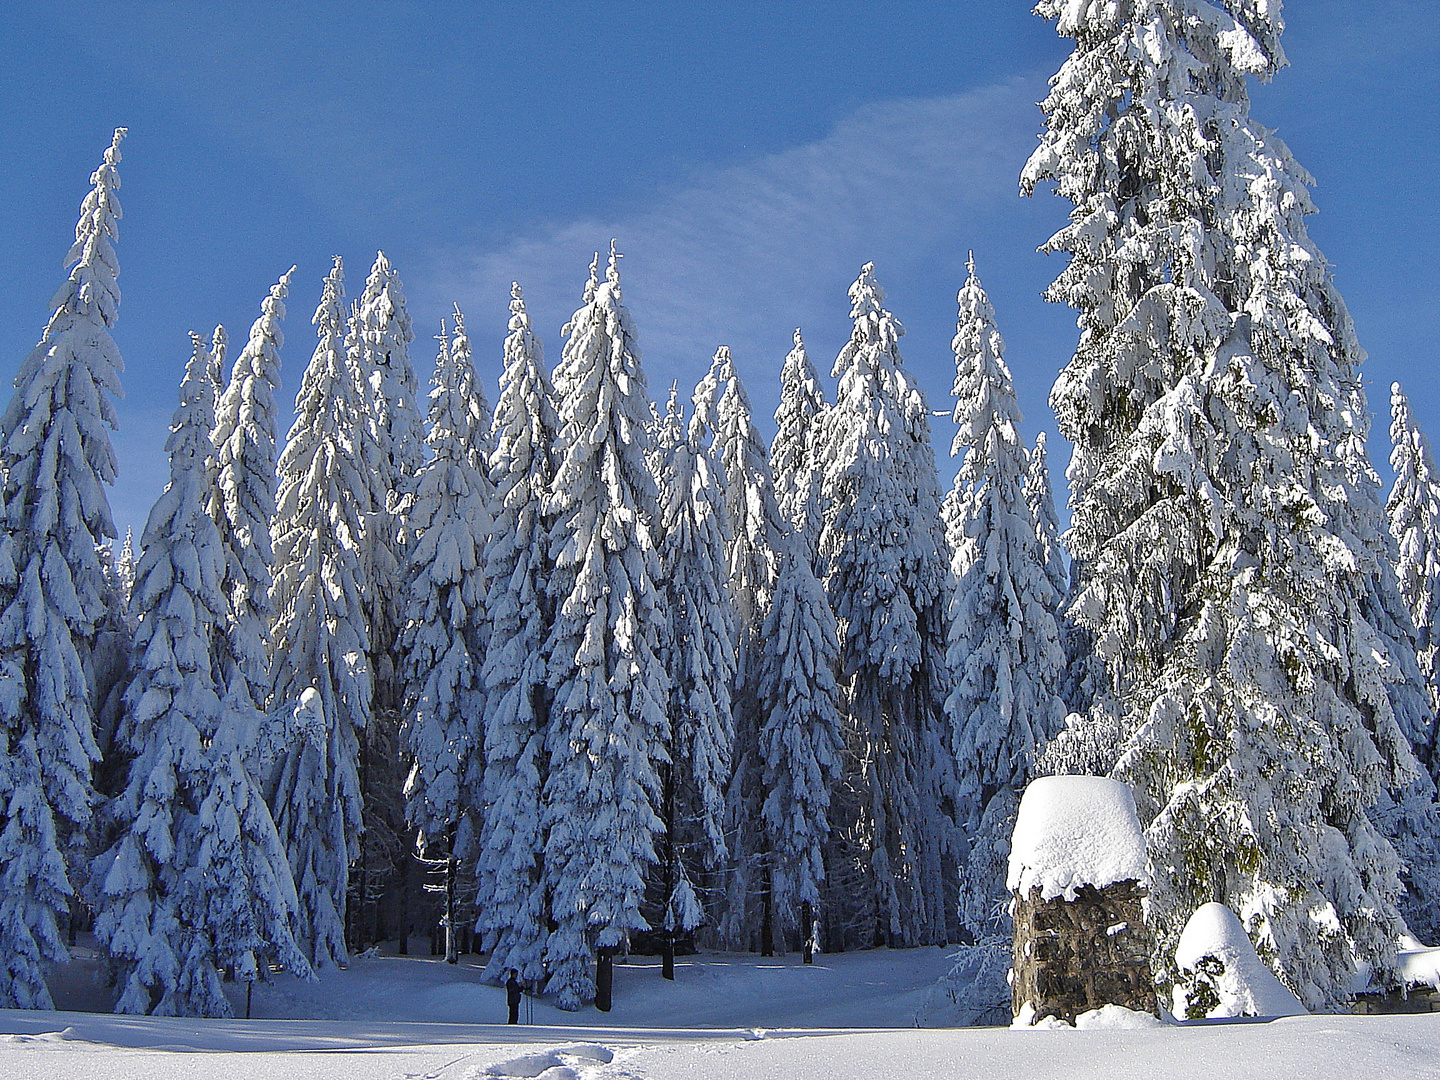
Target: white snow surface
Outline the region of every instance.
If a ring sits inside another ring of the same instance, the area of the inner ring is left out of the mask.
[[[1115,1004],[1108,1004],[1077,1016],[1073,1025],[1057,1017],[1046,1016],[1033,1023],[1034,1008],[1028,1001],[1022,1007],[1011,1026],[1011,1030],[1039,1030],[1127,1031],[1159,1028],[1165,1026],[1163,1021],[1151,1014],[1132,1010]]]
[[[1402,936],[1397,957],[1397,966],[1402,979],[1406,986],[1413,988],[1427,985],[1440,991],[1440,948],[1431,948],[1408,936]]]
[[[1196,909],[1181,935],[1174,955],[1179,968],[1195,971],[1204,958],[1213,957],[1223,963],[1225,969],[1216,979],[1216,990],[1221,1003],[1208,1013],[1211,1018],[1245,1016],[1289,1016],[1306,1015],[1307,1011],[1296,997],[1261,960],[1238,917],[1223,903],[1209,902]],[[1175,1015],[1182,1018],[1186,1012],[1182,988],[1176,986]]]
[[[1145,845],[1130,788],[1118,781],[1092,776],[1054,776],[1038,778],[1027,786],[1020,805],[1010,852],[1007,888],[1025,895],[1038,885],[1046,901],[1062,895],[1072,900],[1081,886],[1090,885],[1100,888],[1131,878],[1149,886]]]
[[[546,1080],[844,1080],[947,1080],[1045,1077],[1165,1080],[1272,1080],[1277,1073],[1304,1079],[1440,1075],[1440,1025],[1433,1016],[1318,1016],[1229,1025],[1129,1025],[1136,1017],[1095,1016],[1089,1029],[1021,1032],[1001,1028],[915,1029],[907,1026],[925,987],[950,963],[944,949],[924,948],[821,956],[808,968],[793,955],[766,961],[752,955],[707,954],[677,960],[677,983],[663,983],[655,960],[637,957],[616,967],[615,1008],[608,1016],[587,1008],[571,1015],[537,1004],[534,1024],[511,1027],[476,1022],[504,1016],[504,990],[478,984],[481,965],[473,956],[453,968],[430,958],[358,957],[346,971],[328,971],[315,986],[289,981],[256,989],[256,1013],[320,1019],[192,1020],[70,1012],[0,1011],[0,1076],[39,1080],[396,1080],[484,1080],[489,1077],[542,1077]],[[54,989],[58,1002],[75,1005],[94,993],[80,961]],[[841,1030],[839,1026],[865,1023],[893,1026]]]

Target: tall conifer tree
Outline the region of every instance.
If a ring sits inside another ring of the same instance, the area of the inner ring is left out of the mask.
[[[297,901],[286,857],[260,790],[247,771],[238,743],[226,729],[212,652],[229,612],[223,591],[226,551],[207,509],[207,470],[215,412],[208,347],[194,334],[194,346],[168,442],[171,478],[146,523],[132,604],[137,623],[133,680],[126,691],[117,744],[132,757],[124,790],[106,810],[117,831],[116,843],[97,862],[98,906],[95,930],[114,968],[118,987],[116,1012],[171,1015],[229,1016],[231,1011],[220,984],[221,967],[253,980],[274,961],[297,974],[310,974],[292,936]]]
[[[1016,428],[1021,417],[994,312],[970,258],[968,279],[958,295],[959,316],[953,345],[957,365],[954,418],[958,428],[951,452],[964,455],[951,497],[954,588],[950,598],[949,666],[956,677],[945,703],[951,752],[958,774],[958,818],[968,847],[959,900],[962,925],[975,940],[993,934],[1006,909],[1006,867],[1020,794],[1029,780],[1036,753],[1059,731],[1066,713],[1057,690],[1065,664],[1055,617],[1060,601],[1030,498],[1027,452]]]
[[[121,128],[116,130],[81,208],[73,245],[65,259],[71,273],[53,301],[54,311],[41,339],[17,371],[14,396],[0,420],[0,474],[3,480],[3,532],[0,536],[0,1007],[50,1008],[51,999],[42,977],[41,962],[66,959],[59,928],[76,894],[78,860],[95,801],[91,771],[99,759],[88,679],[93,636],[107,613],[105,577],[96,544],[115,535],[104,485],[115,482],[116,461],[106,427],[117,427],[112,395],[119,394],[123,362],[111,335],[118,311],[116,241],[121,210],[118,199]]]
[[[775,414],[776,434],[770,449],[770,461],[777,503],[786,526],[801,536],[812,553],[818,541],[821,523],[818,464],[813,451],[820,417],[827,406],[822,385],[806,351],[800,329],[794,331],[794,346],[782,365],[780,401]]]
[[[478,928],[491,958],[485,977],[499,984],[512,969],[528,985],[537,986],[544,980],[544,951],[549,913],[543,871],[545,844],[541,803],[550,765],[545,743],[550,707],[546,652],[555,609],[547,588],[552,566],[549,517],[542,509],[554,475],[552,452],[558,425],[540,341],[532,331],[519,284],[512,283],[509,332],[504,344],[504,366],[493,424],[491,527],[482,556],[491,633],[481,672],[486,705],[481,793],[484,825],[477,868],[480,903]]]
[[[818,552],[827,594],[840,628],[840,680],[843,687],[853,787],[861,793],[835,824],[863,839],[853,854],[867,894],[856,912],[853,899],[836,894],[855,910],[862,941],[907,945],[945,941],[949,916],[942,860],[953,839],[953,772],[944,743],[939,704],[945,668],[944,589],[948,575],[939,509],[940,498],[925,397],[903,364],[897,344],[904,328],[887,309],[869,263],[851,288],[853,335],[837,358],[833,373],[840,381],[836,404],[825,413],[819,441],[824,519]]]
[[[490,488],[484,444],[488,441],[491,419],[478,387],[463,320],[457,309],[454,340],[442,328],[430,402],[429,444],[435,456],[421,467],[408,521],[413,535],[405,579],[405,623],[399,641],[408,698],[403,741],[412,764],[405,788],[408,820],[426,847],[435,846],[455,859],[454,836],[463,824],[468,846],[472,848],[480,807],[462,781],[484,749],[481,673],[487,632],[481,557],[489,525]]]
[[[696,418],[687,430],[674,388],[658,442],[660,505],[659,546],[669,620],[663,650],[671,682],[669,767],[665,775],[665,925],[668,930],[693,930],[703,918],[688,868],[714,869],[727,854],[725,803],[734,735],[731,696],[736,664],[736,640],[726,555],[729,532],[723,473],[706,441],[707,427]],[[704,384],[696,393],[703,398],[710,390]]]
[[[1045,245],[1073,257],[1046,295],[1078,309],[1081,343],[1051,394],[1062,432],[1075,443],[1068,543],[1081,572],[1069,611],[1091,633],[1119,699],[1118,741],[1107,732],[1115,774],[1133,785],[1157,875],[1150,907],[1159,976],[1171,977],[1173,947],[1189,915],[1204,901],[1222,900],[1240,914],[1261,952],[1311,1008],[1337,1008],[1347,999],[1355,960],[1372,964],[1381,983],[1393,981],[1400,863],[1372,816],[1412,798],[1419,771],[1395,711],[1412,714],[1421,693],[1410,633],[1397,619],[1375,476],[1364,456],[1367,409],[1357,367],[1364,356],[1325,261],[1306,233],[1309,179],[1280,140],[1249,117],[1247,77],[1268,78],[1284,65],[1279,4],[1146,2],[1106,6],[1045,0],[1035,9],[1078,43],[1043,104],[1048,128],[1022,176],[1024,191],[1048,179],[1075,206],[1070,223]]]
[[[271,639],[272,709],[294,709],[295,719],[270,803],[291,863],[300,904],[299,937],[315,967],[346,962],[345,921],[350,864],[359,856],[362,809],[358,769],[360,740],[369,722],[372,691],[362,595],[363,518],[356,494],[366,490],[356,454],[357,430],[367,422],[368,406],[361,399],[341,342],[345,323],[342,265],[337,256],[313,320],[319,340],[296,397],[296,418],[279,461],[279,490],[273,530],[275,561],[271,598],[276,620]]]
[[[411,535],[408,518],[415,495],[418,471],[425,458],[425,428],[418,404],[420,388],[407,351],[414,334],[399,276],[383,252],[378,252],[353,316],[346,349],[369,411],[368,424],[359,433],[359,458],[368,488],[365,504],[365,576],[361,594],[365,606],[374,697],[369,722],[362,736],[359,769],[364,807],[365,833],[354,877],[350,928],[352,943],[363,948],[381,929],[379,919],[384,893],[404,871],[410,845],[405,823],[404,768],[399,727],[407,691],[402,675],[406,665],[398,645],[404,619],[402,590],[393,586],[404,577]]]
[[[658,652],[665,623],[659,561],[652,536],[658,516],[657,489],[648,465],[648,406],[632,321],[622,302],[617,252],[612,244],[605,280],[599,280],[597,254],[580,308],[565,326],[567,341],[555,377],[558,416],[557,471],[545,508],[556,520],[552,549],[556,563],[550,580],[556,618],[548,645],[553,696],[547,744],[550,766],[545,785],[545,871],[555,926],[545,948],[551,983],[562,1008],[573,1009],[594,997],[595,987],[587,965],[595,950],[621,949],[646,924],[640,913],[645,871],[656,859],[655,842],[661,830],[659,769],[666,759],[669,683]]]
[[[278,428],[275,397],[280,381],[280,349],[285,341],[280,328],[293,267],[270,289],[217,406],[213,433],[215,480],[207,501],[225,549],[224,590],[229,610],[222,624],[216,676],[231,710],[240,716],[265,708],[270,690],[268,642],[273,615],[269,594],[272,582],[273,551],[270,531],[275,509]],[[213,350],[224,349],[223,328],[218,328]]]

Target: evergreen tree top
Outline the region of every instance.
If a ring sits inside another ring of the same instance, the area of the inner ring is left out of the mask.
[[[115,128],[110,148],[105,151],[102,163],[90,177],[92,189],[83,202],[75,232],[76,239],[65,260],[73,268],[69,279],[52,302],[52,307],[87,317],[97,317],[108,328],[114,328],[120,296],[116,280],[119,265],[112,245],[118,238],[118,221],[123,215],[117,192],[122,184],[116,166],[121,160],[119,145],[127,133],[127,128]]]
[[[322,335],[330,334],[341,335],[346,324],[346,313],[343,301],[344,291],[344,281],[343,262],[341,256],[335,254],[332,258],[332,269],[322,283],[322,295],[312,321]]]
[[[538,364],[542,361],[543,347],[539,338],[534,334],[523,297],[523,290],[518,282],[512,282],[511,297],[509,308],[511,314],[507,327],[509,333],[504,344],[505,365],[507,369],[513,361],[523,356]]]
[[[466,425],[462,433],[465,447],[472,465],[483,474],[488,471],[488,461],[493,449],[492,427],[493,417],[483,384],[475,371],[469,336],[465,326],[463,313],[456,302],[453,309],[454,332],[450,347],[456,387],[464,402]]]
[[[952,341],[957,370],[952,392],[956,399],[953,417],[958,429],[952,444],[951,455],[958,454],[963,448],[975,446],[992,424],[996,424],[1007,443],[1018,444],[1015,427],[1022,419],[1016,398],[1011,373],[1003,358],[1004,343],[997,326],[995,312],[976,274],[972,251],[968,263],[968,278],[956,297],[959,310],[956,333]]]
[[[209,368],[209,375],[216,388],[217,403],[225,388],[225,373],[224,368],[228,350],[228,334],[223,324],[217,324],[211,336],[211,360]]]
[[[1089,42],[1120,29],[1126,31],[1126,47],[1140,55],[1154,56],[1161,36],[1194,37],[1194,29],[1203,29],[1216,37],[1229,63],[1240,72],[1266,79],[1288,63],[1279,39],[1284,27],[1281,0],[1221,0],[1215,4],[1185,0],[1134,0],[1130,4],[1098,3],[1082,0],[1039,0],[1033,11],[1043,18],[1056,20],[1058,34]]]
[[[674,450],[686,438],[686,428],[682,405],[679,399],[678,380],[673,382],[669,392],[665,413],[659,417],[656,429],[657,448],[661,454]]]
[[[1402,480],[1423,483],[1435,482],[1437,475],[1431,446],[1428,439],[1415,423],[1409,401],[1399,382],[1393,382],[1391,388],[1391,419],[1390,434],[1393,446],[1390,462],[1397,476],[1397,490]]]
[[[388,345],[393,341],[404,345],[413,341],[413,329],[399,278],[383,251],[378,251],[359,304],[363,326],[373,335],[384,334],[391,341],[377,340],[371,344]]]
[[[803,421],[807,421],[824,406],[824,395],[815,369],[808,355],[800,328],[796,328],[793,335],[794,346],[783,361],[781,376],[781,400],[775,415],[778,424],[783,422],[782,418],[793,412],[801,414]]]
[[[906,333],[900,321],[882,305],[886,295],[874,277],[874,262],[867,262],[862,268],[859,276],[849,289],[852,308],[850,313],[853,323],[851,340],[838,356],[831,377],[839,377],[858,360],[872,367],[878,363],[881,356],[898,357],[898,339]]]
[[[210,378],[210,351],[202,335],[191,330],[192,355],[187,364],[180,388],[180,403],[172,419],[171,432],[164,447],[170,458],[171,482],[175,483],[197,466],[202,467],[214,450],[210,438],[215,412],[214,385]]]

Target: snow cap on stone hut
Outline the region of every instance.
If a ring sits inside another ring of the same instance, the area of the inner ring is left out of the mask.
[[[1101,889],[1120,881],[1134,880],[1147,889],[1150,883],[1145,844],[1131,790],[1122,782],[1094,776],[1053,776],[1039,778],[1028,784],[1020,804],[1009,857],[1007,888],[1025,897],[1038,885],[1046,902],[1060,895],[1071,901],[1085,884]]]

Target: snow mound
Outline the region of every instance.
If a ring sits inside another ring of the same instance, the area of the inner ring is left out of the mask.
[[[1250,1016],[1305,1016],[1308,1011],[1260,958],[1237,916],[1224,904],[1213,902],[1202,905],[1191,917],[1181,936],[1174,955],[1183,976],[1174,991],[1174,1015],[1190,1019]]]
[[[0,1034],[0,1043],[19,1045],[24,1045],[67,1042],[73,1038],[74,1029],[67,1026],[64,1030],[31,1034],[20,1033],[16,1034],[7,1033]]]
[[[522,1078],[526,1080],[533,1080],[553,1069],[563,1068],[564,1064],[554,1051],[522,1055],[488,1066],[482,1075],[491,1077]],[[552,1079],[559,1080],[559,1076]]]
[[[1440,991],[1440,948],[1427,948],[1412,938],[1402,937],[1397,955],[1397,965],[1404,984],[1408,987],[1427,985]]]
[[[1007,888],[1026,896],[1037,885],[1046,901],[1061,895],[1073,900],[1079,888],[1086,885],[1102,888],[1120,881],[1136,880],[1148,886],[1149,880],[1144,841],[1131,792],[1125,784],[1107,778],[1086,776],[1055,776],[1036,779],[1026,787],[1020,806],[1010,852]]]
[[[613,1059],[613,1053],[609,1048],[596,1044],[576,1044],[557,1049],[553,1053],[563,1059],[575,1059],[572,1064],[609,1064]]]
[[[521,1055],[489,1066],[476,1075],[476,1080],[493,1077],[523,1080],[579,1080],[581,1074],[577,1069],[592,1069],[612,1063],[614,1054],[609,1048],[596,1044],[573,1044],[552,1050]]]
[[[1164,1027],[1164,1022],[1152,1014],[1134,1011],[1118,1005],[1108,1004],[1098,1009],[1088,1011],[1077,1016],[1073,1026],[1060,1018],[1048,1016],[1034,1022],[1034,1006],[1027,1001],[1021,1008],[1010,1027],[1014,1030],[1079,1030],[1096,1031],[1137,1030]]]

